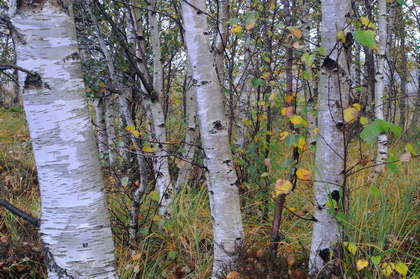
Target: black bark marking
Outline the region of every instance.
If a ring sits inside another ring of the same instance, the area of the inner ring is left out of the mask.
[[[42,85],[42,80],[39,74],[38,73],[34,73],[32,74],[28,74],[26,77],[24,84],[24,88],[25,90],[36,89],[41,89],[43,84]]]
[[[330,250],[329,248],[325,248],[325,249],[320,250],[319,249],[318,254],[324,262],[325,263],[329,262],[330,260]]]
[[[338,68],[338,63],[334,60],[328,57],[327,56],[324,60],[324,61],[321,67],[328,69],[326,70],[332,71],[337,68]]]
[[[80,60],[80,56],[78,52],[74,51],[76,52],[74,52],[71,54],[66,56],[63,60],[65,62],[71,60]]]
[[[331,198],[337,202],[337,204],[339,203],[340,199],[340,195],[339,191],[335,190],[334,189],[331,193]]]
[[[49,249],[41,239],[42,245],[42,249],[44,256],[45,260],[44,260],[48,270],[57,274],[59,278],[68,278],[75,279],[75,277],[69,274],[68,275],[67,269],[63,268],[57,264],[54,258],[54,256],[49,250]]]

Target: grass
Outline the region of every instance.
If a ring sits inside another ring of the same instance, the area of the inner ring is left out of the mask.
[[[129,194],[135,187],[131,182],[126,188],[122,188],[117,179],[126,176],[136,177],[135,171],[128,170],[123,173],[112,173],[106,170],[108,199],[114,233],[118,268],[122,278],[209,278],[212,266],[212,239],[211,220],[206,189],[199,185],[187,185],[174,201],[171,218],[161,218],[156,214],[157,204],[149,195],[144,197],[140,210],[140,236],[132,246],[128,245],[128,219],[131,200]],[[408,276],[420,276],[420,164],[418,158],[398,165],[399,171],[396,175],[388,169],[373,183],[367,182],[369,169],[359,171],[348,179],[351,190],[351,207],[346,225],[345,267],[348,278],[403,278],[395,267],[388,276],[384,276],[384,264],[403,264],[409,268]],[[242,194],[245,198],[243,219],[247,242],[242,247],[238,247],[238,260],[236,270],[249,278],[267,278],[267,272],[273,278],[304,278],[311,238],[311,223],[296,216],[310,217],[314,209],[312,198],[312,186],[300,182],[293,193],[288,196],[286,205],[294,214],[284,210],[281,226],[282,234],[278,257],[274,259],[268,248],[271,229],[273,201],[270,196],[273,180],[286,177],[286,169],[279,167],[291,151],[282,143],[274,141],[275,146],[268,178],[262,186],[248,185],[248,192]],[[39,214],[39,194],[28,132],[21,112],[0,110],[0,161],[1,197],[35,216]],[[45,278],[46,274],[36,229],[0,207],[0,278]],[[359,146],[356,141],[349,151],[349,165],[357,163],[360,158]],[[300,167],[313,171],[313,154],[305,152]],[[391,148],[396,157],[404,151],[403,141],[395,141],[396,145]],[[362,153],[369,158],[373,157],[373,147],[362,145]],[[358,272],[356,264],[361,260],[366,260],[369,264]],[[419,143],[412,139],[411,143],[416,151],[420,152]],[[380,264],[373,263],[380,257]]]

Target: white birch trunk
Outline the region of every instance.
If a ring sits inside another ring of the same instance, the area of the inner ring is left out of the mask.
[[[175,191],[176,193],[180,191],[184,185],[192,167],[191,163],[193,159],[196,150],[197,132],[197,104],[195,91],[195,87],[193,83],[193,70],[190,62],[187,56],[187,66],[185,88],[185,112],[186,118],[185,120],[187,124],[185,137],[185,141],[184,148],[185,152],[182,153],[181,164],[179,164],[179,170],[177,180],[175,186]]]
[[[306,114],[306,118],[308,125],[309,134],[308,143],[311,144],[316,144],[316,134],[313,132],[316,127],[316,115],[311,112],[315,107],[315,99],[313,95],[313,89],[310,85],[310,81],[304,80],[304,84],[303,89],[307,107],[308,111]],[[310,28],[310,12],[311,4],[309,0],[305,0],[302,7],[302,12],[303,16],[302,21],[302,37],[304,41],[307,41],[304,48],[304,52],[309,53],[311,52],[310,43],[311,38],[310,37],[311,26]],[[308,71],[312,76],[312,68],[305,65],[304,70]]]
[[[233,165],[232,154],[230,148],[226,117],[222,99],[222,94],[216,71],[213,65],[213,56],[211,52],[208,31],[207,16],[201,11],[206,11],[205,1],[193,0],[188,3],[182,1],[182,8],[185,31],[185,41],[189,56],[194,72],[193,76],[197,96],[199,124],[201,133],[205,165],[207,169],[206,173],[214,234],[214,255],[213,276],[219,273],[225,265],[231,264],[235,246],[240,244],[243,240],[244,235],[243,230],[236,174]]]
[[[115,118],[114,101],[113,94],[111,93],[106,96],[104,96],[105,106],[105,120],[107,137],[108,149],[107,151],[109,155],[109,164],[112,165],[116,162],[117,155],[116,144]]]
[[[236,86],[239,96],[238,113],[236,118],[235,133],[234,143],[239,150],[244,150],[246,147],[246,136],[248,129],[244,123],[244,120],[249,120],[249,111],[251,95],[252,91],[252,87],[250,83],[251,76],[250,72],[253,68],[252,59],[253,54],[255,50],[255,47],[252,42],[251,37],[252,31],[246,33],[245,45],[245,49],[242,72],[241,76],[237,78]],[[251,11],[253,4],[251,0],[246,1],[247,10]]]
[[[33,4],[22,3],[16,10],[16,2],[12,1],[10,12],[15,30],[17,62],[20,67],[33,71],[39,75],[20,75],[20,83],[23,90],[23,100],[29,128],[33,142],[33,146],[40,184],[42,207],[40,234],[43,242],[49,278],[118,278],[114,261],[114,248],[103,186],[103,182],[96,145],[87,104],[79,59],[79,55],[72,12],[72,1],[38,1]]]
[[[159,149],[153,155],[154,175],[155,173],[156,187],[160,194],[160,206],[159,211],[160,215],[169,214],[169,206],[172,200],[173,185],[170,177],[169,168],[167,146],[165,118],[164,117],[163,108],[160,101],[163,97],[163,71],[161,51],[158,22],[157,21],[157,13],[153,12],[156,8],[156,0],[151,0],[149,6],[150,10],[148,13],[153,53],[153,87],[157,95],[156,99],[149,98],[147,102],[151,110],[151,140],[155,142],[154,145]]]
[[[377,64],[375,78],[375,118],[379,119],[384,120],[384,103],[385,85],[384,81],[385,69],[385,57],[387,33],[387,21],[386,4],[386,0],[379,0],[379,5],[378,9],[379,15],[379,38],[378,45]],[[377,147],[376,151],[375,164],[379,164],[374,167],[368,179],[372,181],[383,171],[387,157],[388,153],[388,140],[385,132],[377,137]]]
[[[314,222],[309,267],[310,276],[315,276],[322,268],[326,279],[340,270],[336,270],[335,262],[331,263],[324,267],[326,263],[330,261],[330,252],[334,253],[335,258],[339,252],[340,231],[334,215],[329,213],[327,203],[330,199],[330,194],[334,191],[340,192],[339,205],[343,200],[343,187],[344,183],[343,174],[345,166],[345,143],[343,114],[343,109],[348,106],[349,92],[347,50],[340,43],[337,47],[336,33],[347,26],[346,19],[346,14],[350,12],[350,0],[341,1],[329,0],[322,0],[322,31],[321,35],[322,45],[326,53],[331,53],[321,68],[319,93],[318,136],[315,161],[316,167],[315,176],[315,201],[316,207],[314,217],[318,221]]]
[[[102,159],[106,150],[105,141],[106,143],[106,128],[104,114],[105,116],[105,108],[104,101],[102,97],[97,97],[95,98],[94,99],[94,104],[96,120],[96,126],[97,136],[98,148],[99,154],[101,158]]]
[[[228,28],[225,23],[229,18],[229,0],[217,0],[218,18],[218,23],[217,30],[215,36],[215,57],[216,69],[220,84],[223,84],[224,68],[224,53],[229,33],[228,32]]]

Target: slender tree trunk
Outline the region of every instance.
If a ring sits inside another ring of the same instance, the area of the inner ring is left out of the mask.
[[[243,62],[243,66],[241,70],[242,75],[239,78],[236,83],[236,90],[239,98],[238,105],[238,110],[236,119],[231,119],[231,121],[236,121],[234,142],[236,146],[239,150],[245,150],[246,146],[246,136],[248,129],[244,122],[249,121],[249,114],[250,102],[252,91],[252,86],[250,85],[251,73],[252,69],[254,68],[252,59],[255,48],[252,39],[254,31],[251,30],[243,35],[246,36],[245,41],[245,50]],[[253,5],[251,0],[246,0],[246,6],[248,11],[252,11]]]
[[[385,85],[384,79],[385,69],[385,54],[387,33],[387,27],[386,0],[379,0],[379,35],[377,60],[377,64],[375,78],[375,118],[379,119],[384,120],[384,107]],[[372,171],[369,178],[371,181],[375,179],[381,171],[382,172],[385,165],[382,163],[386,162],[388,151],[388,140],[385,132],[377,137],[376,154],[375,163],[378,164]]]
[[[407,57],[406,50],[407,52],[406,39],[406,32],[404,22],[405,13],[404,12],[401,4],[397,4],[398,11],[398,15],[400,19],[399,28],[400,43],[401,59],[401,67],[400,74],[401,86],[400,95],[398,99],[399,109],[400,112],[399,125],[401,127],[405,130],[405,126],[407,121],[407,99],[408,101],[407,94],[407,78],[408,74],[407,67]]]
[[[167,147],[165,118],[164,117],[163,108],[160,100],[163,100],[163,71],[161,50],[159,34],[159,28],[157,20],[157,13],[153,11],[156,9],[157,0],[151,0],[149,6],[148,18],[150,27],[152,48],[153,50],[153,88],[157,94],[157,98],[150,98],[146,101],[151,110],[151,138],[158,150],[154,153],[152,158],[154,167],[156,186],[160,194],[160,207],[159,212],[161,215],[169,213],[169,206],[172,200],[173,184],[170,177],[169,168]]]
[[[218,18],[218,24],[217,31],[215,37],[215,57],[216,69],[218,76],[220,84],[223,84],[224,70],[224,53],[229,33],[228,32],[228,27],[225,23],[229,18],[229,0],[217,0]]]
[[[214,255],[213,276],[217,275],[223,267],[231,264],[234,256],[235,246],[240,245],[244,237],[236,175],[233,165],[232,154],[230,148],[226,117],[222,99],[222,94],[216,71],[212,63],[213,59],[210,48],[208,35],[207,15],[202,11],[206,11],[205,1],[193,0],[188,3],[182,2],[183,17],[185,28],[185,41],[191,63],[194,70],[193,78],[197,96],[198,112],[203,149],[210,203],[214,234]]]
[[[15,33],[17,64],[21,67],[34,72],[36,74],[21,74],[20,79],[26,116],[31,134],[41,190],[42,210],[40,232],[49,278],[117,278],[114,255],[114,248],[103,186],[104,187],[96,145],[85,95],[72,10],[72,1],[39,1],[33,2],[21,1],[20,6],[16,6],[16,1],[12,1],[10,12]]]
[[[178,176],[175,186],[175,192],[179,192],[184,185],[192,167],[191,161],[192,162],[196,150],[197,138],[197,102],[196,98],[195,87],[193,83],[193,70],[190,62],[187,57],[187,70],[185,84],[184,88],[185,100],[185,120],[187,124],[185,138],[184,151],[178,165],[179,169]]]
[[[321,68],[318,125],[318,137],[315,161],[316,167],[315,176],[315,200],[316,206],[314,217],[318,221],[314,222],[309,265],[310,276],[314,277],[322,269],[323,278],[332,278],[332,276],[343,276],[340,261],[329,261],[332,259],[341,258],[340,239],[339,227],[334,216],[344,202],[343,197],[346,193],[344,177],[346,156],[345,151],[345,132],[346,127],[343,118],[343,109],[348,106],[349,98],[348,63],[347,49],[341,43],[337,44],[336,33],[341,30],[347,31],[346,15],[350,13],[351,5],[349,0],[342,1],[328,0],[322,0],[322,31],[321,36],[322,46],[329,55],[325,58]],[[337,210],[331,200],[337,200]]]
[[[105,141],[106,143],[106,128],[104,114],[105,116],[105,108],[104,101],[102,97],[98,97],[94,98],[94,104],[96,120],[96,127],[98,146],[99,154],[101,159],[102,159],[106,150]]]

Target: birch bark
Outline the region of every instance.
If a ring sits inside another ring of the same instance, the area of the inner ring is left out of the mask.
[[[209,195],[214,234],[214,255],[213,276],[215,276],[222,270],[223,266],[227,266],[232,263],[235,246],[240,244],[244,237],[242,223],[236,173],[233,167],[232,154],[230,148],[227,121],[223,104],[222,94],[216,71],[213,65],[213,56],[210,49],[206,11],[205,1],[193,0],[188,3],[182,1],[182,8],[185,31],[185,42],[189,54],[189,58],[194,71],[193,76],[197,97],[199,123],[202,141]]]
[[[385,55],[386,48],[387,30],[387,21],[386,4],[386,0],[379,0],[378,10],[379,14],[379,22],[378,26],[379,32],[378,48],[379,50],[377,56],[377,64],[375,78],[375,118],[379,119],[384,120],[384,98],[385,86],[384,81],[385,69],[384,64],[386,56]],[[379,173],[383,171],[385,165],[382,163],[386,162],[387,157],[388,153],[388,140],[385,132],[377,137],[377,142],[376,155],[375,162],[377,165],[372,171],[369,177],[370,180],[374,180],[378,175]]]
[[[38,1],[31,3],[22,0],[19,7],[16,1],[12,1],[10,12],[12,23],[15,29],[15,37],[17,64],[21,67],[34,72],[32,75],[27,73],[20,75],[20,83],[23,90],[23,100],[29,128],[31,135],[41,191],[42,209],[40,233],[44,248],[45,257],[49,278],[118,278],[114,260],[114,250],[110,225],[103,187],[103,183],[98,154],[87,105],[79,58],[79,54],[72,12],[72,1],[66,1]]]
[[[332,273],[340,277],[340,265],[336,266],[337,261],[330,262],[332,253],[334,259],[340,256],[339,242],[340,238],[340,231],[334,215],[331,210],[335,211],[334,206],[328,207],[328,202],[335,197],[338,204],[342,204],[345,183],[343,175],[345,168],[345,137],[343,115],[343,109],[348,106],[349,92],[347,50],[341,43],[337,44],[336,35],[338,31],[347,29],[346,16],[351,10],[350,0],[341,1],[329,0],[322,0],[322,31],[321,36],[322,46],[329,55],[324,61],[321,70],[319,93],[318,135],[315,161],[316,167],[315,176],[315,201],[316,207],[314,217],[318,221],[314,222],[309,265],[310,276],[314,277],[321,269],[326,278],[332,278]]]
[[[169,213],[169,206],[172,200],[173,185],[170,176],[168,159],[166,131],[165,119],[163,109],[160,100],[163,100],[163,71],[161,49],[159,35],[159,28],[157,20],[156,6],[157,0],[150,0],[148,16],[150,29],[153,53],[153,87],[157,95],[156,99],[149,98],[146,103],[150,106],[151,114],[151,137],[152,141],[156,142],[157,150],[153,155],[153,161],[156,184],[156,187],[160,194],[160,204],[159,213],[162,215]]]

